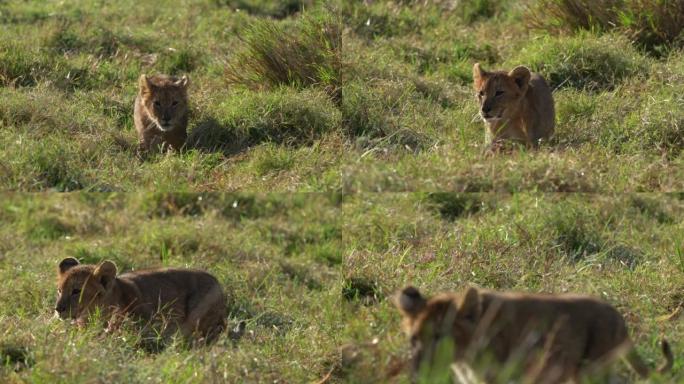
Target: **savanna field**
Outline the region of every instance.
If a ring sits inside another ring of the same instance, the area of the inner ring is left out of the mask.
[[[684,383],[684,179],[684,2],[651,0],[525,0],[317,1],[313,0],[57,1],[0,0],[0,377],[0,383],[409,383],[410,347],[391,296],[410,283],[426,294],[460,290],[470,284],[483,288],[532,292],[589,294],[609,301],[624,317],[639,352],[651,367],[662,361],[659,340],[669,339],[676,358],[671,373],[649,377],[647,383]],[[122,272],[150,267],[204,268],[216,277],[226,293],[228,329],[244,324],[244,335],[225,331],[213,345],[191,348],[175,338],[161,351],[145,351],[134,326],[109,334],[95,321],[82,328],[54,318],[57,263],[68,256],[89,264],[112,259]],[[472,67],[477,61],[488,71],[524,65],[544,76],[552,89],[556,110],[556,134],[539,148],[489,153],[472,84]],[[190,78],[188,139],[182,153],[158,152],[139,158],[132,111],[140,74],[163,74]],[[637,383],[637,376],[622,362],[613,365],[613,383]],[[416,378],[421,383],[454,383],[448,371]],[[509,371],[501,371],[495,383],[517,382]]]

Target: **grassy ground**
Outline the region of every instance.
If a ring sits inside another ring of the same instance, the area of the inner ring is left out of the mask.
[[[0,204],[1,278],[4,283],[0,311],[0,352],[5,363],[0,370],[1,382],[63,383],[110,382],[307,382],[323,376],[334,362],[344,323],[339,321],[340,295],[343,286],[341,233],[338,223],[339,196],[310,194],[256,196],[244,195],[96,195],[88,194],[66,195],[51,194],[37,198],[6,195]],[[111,258],[123,270],[157,266],[203,267],[215,274],[229,296],[227,316],[232,327],[243,319],[247,323],[245,336],[235,345],[225,333],[217,343],[209,348],[189,349],[174,344],[159,354],[149,354],[135,347],[135,331],[107,336],[97,324],[82,331],[69,324],[51,319],[55,296],[56,264],[67,254],[89,263]]]
[[[331,382],[406,382],[409,374],[400,367],[408,355],[408,342],[399,327],[400,317],[389,298],[398,289],[412,283],[428,294],[472,284],[494,289],[510,289],[534,292],[583,292],[607,299],[624,315],[640,351],[652,365],[661,360],[658,342],[663,336],[672,342],[676,358],[673,375],[653,382],[676,382],[684,380],[681,354],[684,329],[681,317],[668,321],[657,320],[684,304],[684,220],[684,201],[680,195],[513,194],[473,194],[431,193],[339,195],[331,194],[176,194],[85,194],[5,195],[0,207],[0,278],[4,281],[0,312],[0,352],[6,364],[0,369],[2,382],[91,382],[95,381],[160,382],[312,382],[332,370]],[[153,266],[184,266],[204,268],[216,275],[229,296],[227,316],[232,327],[242,320],[247,322],[247,334],[236,344],[225,334],[211,347],[190,350],[175,344],[155,355],[136,348],[136,330],[106,336],[97,323],[82,330],[51,318],[55,302],[55,264],[68,255],[86,262],[113,259],[123,271]],[[617,364],[617,373],[630,382],[635,378],[625,366]]]
[[[532,292],[582,292],[604,298],[617,307],[624,316],[639,350],[652,365],[662,361],[658,341],[663,336],[677,344],[679,352],[684,335],[684,324],[680,318],[670,322],[659,322],[655,318],[672,313],[684,301],[684,243],[682,238],[684,203],[681,197],[660,195],[625,195],[613,196],[562,194],[410,194],[359,194],[344,200],[343,221],[345,245],[344,273],[347,284],[356,288],[354,298],[345,303],[344,311],[355,314],[347,319],[344,338],[349,339],[347,364],[339,376],[341,382],[385,382],[408,353],[408,339],[399,331],[400,316],[389,298],[392,293],[411,283],[429,295],[441,291],[459,291],[468,283],[493,289],[508,289]],[[680,351],[677,356],[673,375],[659,379],[654,377],[651,382],[675,383],[684,380],[684,370]],[[624,365],[617,364],[617,373],[630,383],[636,379]],[[407,380],[404,375],[392,379]]]
[[[596,192],[634,191],[682,191],[683,149],[682,78],[684,71],[682,50],[674,47],[657,57],[632,45],[626,37],[613,31],[594,33],[583,31],[558,35],[532,28],[528,9],[535,1],[480,1],[464,2],[436,1],[432,2],[373,2],[369,7],[352,1],[343,7],[344,22],[348,27],[343,51],[351,69],[345,85],[343,113],[347,127],[353,134],[355,154],[343,167],[343,188],[348,191],[573,191]],[[477,108],[472,89],[472,65],[478,61],[487,69],[509,69],[522,64],[542,73],[554,89],[557,112],[556,136],[550,144],[535,152],[522,151],[484,157],[484,125],[477,117]]]
[[[286,30],[294,36],[303,36],[305,27],[316,24],[294,16],[278,21],[269,17],[298,11],[302,6],[277,6],[270,2],[248,1],[181,1],[168,3],[128,1],[105,4],[85,0],[62,2],[0,2],[0,146],[0,189],[21,191],[74,190],[113,191],[147,189],[172,191],[241,190],[321,190],[340,189],[339,158],[345,147],[340,133],[341,113],[326,92],[339,76],[335,73],[321,73],[327,83],[320,87],[299,87],[275,84],[267,90],[230,83],[228,69],[235,60],[246,65],[239,54],[244,51],[249,58],[248,41],[262,42]],[[183,155],[160,155],[142,163],[135,156],[136,137],[132,119],[132,108],[137,89],[137,80],[141,73],[187,74],[191,80],[190,93],[192,116],[189,128],[192,144]],[[311,18],[334,23],[333,17],[323,7],[311,8]],[[240,73],[250,72],[239,66]]]
[[[588,32],[580,15],[564,18],[562,5],[583,0],[421,1],[207,0],[95,2],[91,0],[50,2],[0,1],[0,190],[48,194],[0,194],[0,353],[5,364],[0,370],[0,382],[312,382],[332,370],[331,383],[408,382],[409,376],[399,369],[409,350],[389,295],[409,283],[427,292],[461,289],[467,282],[490,288],[546,292],[583,292],[606,298],[624,314],[641,353],[652,363],[660,360],[656,341],[663,335],[672,341],[676,359],[673,375],[654,382],[684,382],[682,321],[657,322],[684,302],[684,138],[684,54],[681,39],[663,43],[677,28],[655,35],[648,28],[667,25],[628,12],[660,2],[636,1],[634,7],[593,18]],[[247,321],[247,335],[236,345],[225,335],[213,347],[190,350],[174,344],[158,355],[136,349],[134,331],[106,337],[97,326],[79,330],[52,319],[55,263],[68,255],[90,263],[110,257],[124,270],[161,265],[203,267],[215,273],[229,294],[229,322]],[[537,151],[521,150],[484,157],[484,130],[471,89],[471,67],[477,61],[487,69],[507,69],[522,63],[543,74],[554,88],[558,123],[554,139]],[[132,109],[139,74],[186,74],[191,78],[189,140],[186,152],[154,155],[142,162],[136,156]],[[540,21],[539,3],[559,19]],[[629,382],[635,378],[622,366],[617,373]]]
[[[163,8],[152,2],[123,1],[95,7],[91,0],[62,2],[0,2],[2,40],[0,50],[0,187],[6,190],[156,190],[395,191],[453,190],[458,191],[675,191],[683,189],[683,54],[677,45],[646,48],[630,43],[629,35],[610,30],[546,32],[532,16],[534,1],[410,2],[217,1],[187,0]],[[522,63],[543,74],[554,88],[557,108],[557,133],[554,140],[540,150],[484,157],[484,131],[471,90],[471,67],[476,60],[488,69],[510,68]],[[135,135],[131,116],[137,78],[141,73],[189,74],[192,111],[188,149],[183,155],[160,155],[141,163],[134,155]],[[304,15],[293,11],[303,6],[308,10]]]

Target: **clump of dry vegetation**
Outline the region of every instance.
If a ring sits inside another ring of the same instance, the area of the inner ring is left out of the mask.
[[[253,23],[242,36],[242,48],[233,56],[226,69],[226,78],[229,83],[246,85],[251,88],[260,88],[286,85],[300,88],[314,86],[324,88],[334,101],[339,103],[342,95],[341,86],[341,26],[336,17],[324,13],[319,15],[309,14],[305,15],[291,25],[278,24],[268,20],[260,20]]]
[[[647,50],[655,53],[663,51],[663,47],[674,46],[682,46],[684,39],[682,32],[684,28],[684,2],[677,0],[672,1],[654,0],[540,0],[532,8],[531,13],[530,24],[534,27],[542,29],[569,32],[580,30],[604,31],[617,30],[625,33],[628,37]]]

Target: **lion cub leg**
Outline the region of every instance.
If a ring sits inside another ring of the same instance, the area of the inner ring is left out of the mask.
[[[547,350],[545,355],[541,356],[536,367],[529,371],[527,373],[525,382],[539,384],[549,384],[565,382],[576,377],[579,369],[578,365],[579,357],[576,353],[563,348],[564,346],[557,344],[553,350]]]
[[[105,330],[106,333],[112,333],[118,331],[121,327],[127,317],[122,311],[116,311],[113,312],[107,322],[107,326]]]
[[[577,336],[568,325],[569,319],[567,316],[562,316],[554,321],[554,323],[543,341],[543,346],[538,357],[534,359],[530,368],[526,373],[526,382],[533,383],[557,383],[564,382],[571,380],[577,376],[583,357],[584,346],[577,343]]]
[[[182,315],[172,313],[171,311],[165,311],[161,310],[152,316],[153,317],[141,324],[140,333],[141,338],[140,345],[148,351],[153,352],[161,351],[168,342],[173,339],[174,335],[179,331],[179,324],[182,319]]]
[[[635,372],[643,379],[647,378],[649,374],[650,369],[643,360],[637,352],[631,342],[628,346],[628,351],[625,355],[625,359]]]
[[[209,343],[225,328],[225,299],[222,291],[219,286],[214,286],[207,292],[196,293],[193,297],[189,298],[187,305],[189,311],[186,315],[185,319],[179,324],[179,330],[187,340],[195,339],[194,335],[203,338],[202,342]]]

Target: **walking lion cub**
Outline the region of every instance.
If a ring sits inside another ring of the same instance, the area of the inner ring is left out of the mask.
[[[531,147],[537,147],[542,140],[547,140],[554,134],[555,116],[554,102],[551,91],[543,77],[536,73],[531,73],[529,69],[523,66],[518,66],[509,72],[501,71],[490,72],[483,70],[479,63],[475,63],[473,69],[473,83],[480,109],[480,116],[485,120],[487,141],[493,148],[505,141],[512,141]]]
[[[139,79],[139,92],[134,103],[134,121],[139,141],[139,151],[144,153],[153,148],[180,150],[187,140],[187,127],[189,114],[187,88],[189,81],[186,76],[179,78],[164,75],[148,76],[142,74]]]
[[[641,377],[647,377],[650,369],[636,352],[629,338],[625,322],[619,312],[609,304],[593,297],[576,295],[548,295],[490,291],[471,287],[460,293],[443,293],[427,299],[415,287],[406,287],[396,298],[395,303],[403,316],[403,329],[411,339],[414,372],[424,369],[437,369],[436,360],[470,365],[485,361],[482,377],[491,382],[504,368],[518,367],[518,380],[527,383],[558,383],[570,380],[577,382],[598,372],[616,358],[623,357]],[[666,360],[657,370],[661,373],[671,370],[673,357],[669,344],[663,339],[662,350]],[[439,356],[445,342],[450,344],[452,356]]]
[[[75,258],[65,258],[58,264],[58,297],[55,309],[61,319],[74,319],[77,324],[84,324],[92,314],[98,311],[104,320],[108,321],[108,329],[116,328],[125,317],[140,321],[145,324],[146,329],[149,325],[165,339],[179,331],[187,340],[210,342],[225,328],[225,296],[217,280],[207,272],[196,270],[170,268],[142,270],[117,275],[117,267],[112,261],[104,261],[96,265],[80,264]]]

